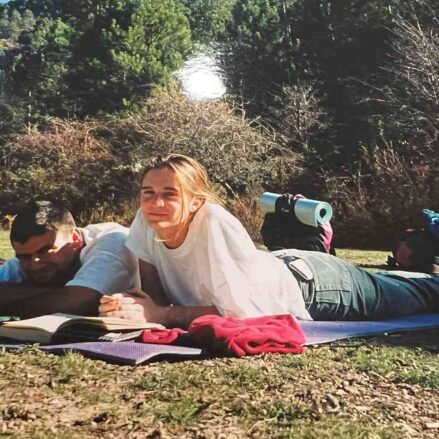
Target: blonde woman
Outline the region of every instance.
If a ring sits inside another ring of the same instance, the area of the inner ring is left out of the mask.
[[[164,159],[156,159],[145,170],[141,184],[140,205],[125,245],[138,257],[143,291],[135,289],[122,294],[102,297],[99,309],[101,315],[138,319],[158,322],[168,327],[186,327],[193,319],[206,314],[216,314],[240,318],[289,313],[300,319],[333,320],[355,320],[383,318],[420,312],[439,312],[439,278],[416,274],[415,278],[407,279],[407,275],[371,274],[328,254],[295,250],[289,250],[271,253],[257,249],[239,220],[222,207],[210,187],[206,171],[198,162],[186,156],[173,154]]]

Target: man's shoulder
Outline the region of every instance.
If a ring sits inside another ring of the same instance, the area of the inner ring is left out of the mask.
[[[85,243],[80,256],[83,263],[90,257],[100,252],[109,252],[119,255],[126,251],[125,248],[125,242],[128,235],[129,229],[116,223],[101,223],[99,224],[92,224],[80,229],[83,235]]]
[[[5,261],[0,267],[0,283],[19,283],[23,281],[25,277],[24,273],[22,272],[19,260],[17,258],[13,258]]]
[[[129,229],[117,223],[111,222],[107,222],[105,223],[91,224],[84,227],[80,229],[84,237],[86,244],[88,244],[94,240],[103,238],[104,237],[122,237],[125,239],[129,232]]]

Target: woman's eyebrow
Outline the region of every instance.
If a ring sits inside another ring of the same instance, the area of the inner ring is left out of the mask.
[[[164,190],[175,191],[175,192],[179,192],[179,189],[175,187],[164,187]]]
[[[166,186],[162,189],[165,190],[170,191],[179,192],[179,189],[175,187],[167,186]],[[147,185],[143,186],[141,186],[142,191],[143,190],[148,189],[155,189],[151,186]]]

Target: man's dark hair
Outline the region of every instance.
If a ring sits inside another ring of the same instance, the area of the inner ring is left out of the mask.
[[[72,215],[69,210],[59,203],[47,201],[31,201],[19,211],[15,219],[12,224],[10,236],[11,242],[26,243],[31,237],[42,235],[49,230],[53,230],[58,231],[61,227],[67,229],[74,228],[76,225]]]

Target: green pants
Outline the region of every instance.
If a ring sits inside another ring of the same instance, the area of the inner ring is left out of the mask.
[[[274,255],[282,259],[288,266],[299,283],[305,302],[306,308],[314,320],[367,320],[382,319],[419,313],[439,312],[439,277],[421,273],[403,272],[390,272],[370,273],[336,257],[323,253],[290,249],[273,252]],[[304,276],[293,267],[295,258],[302,259],[311,272],[312,276]]]

